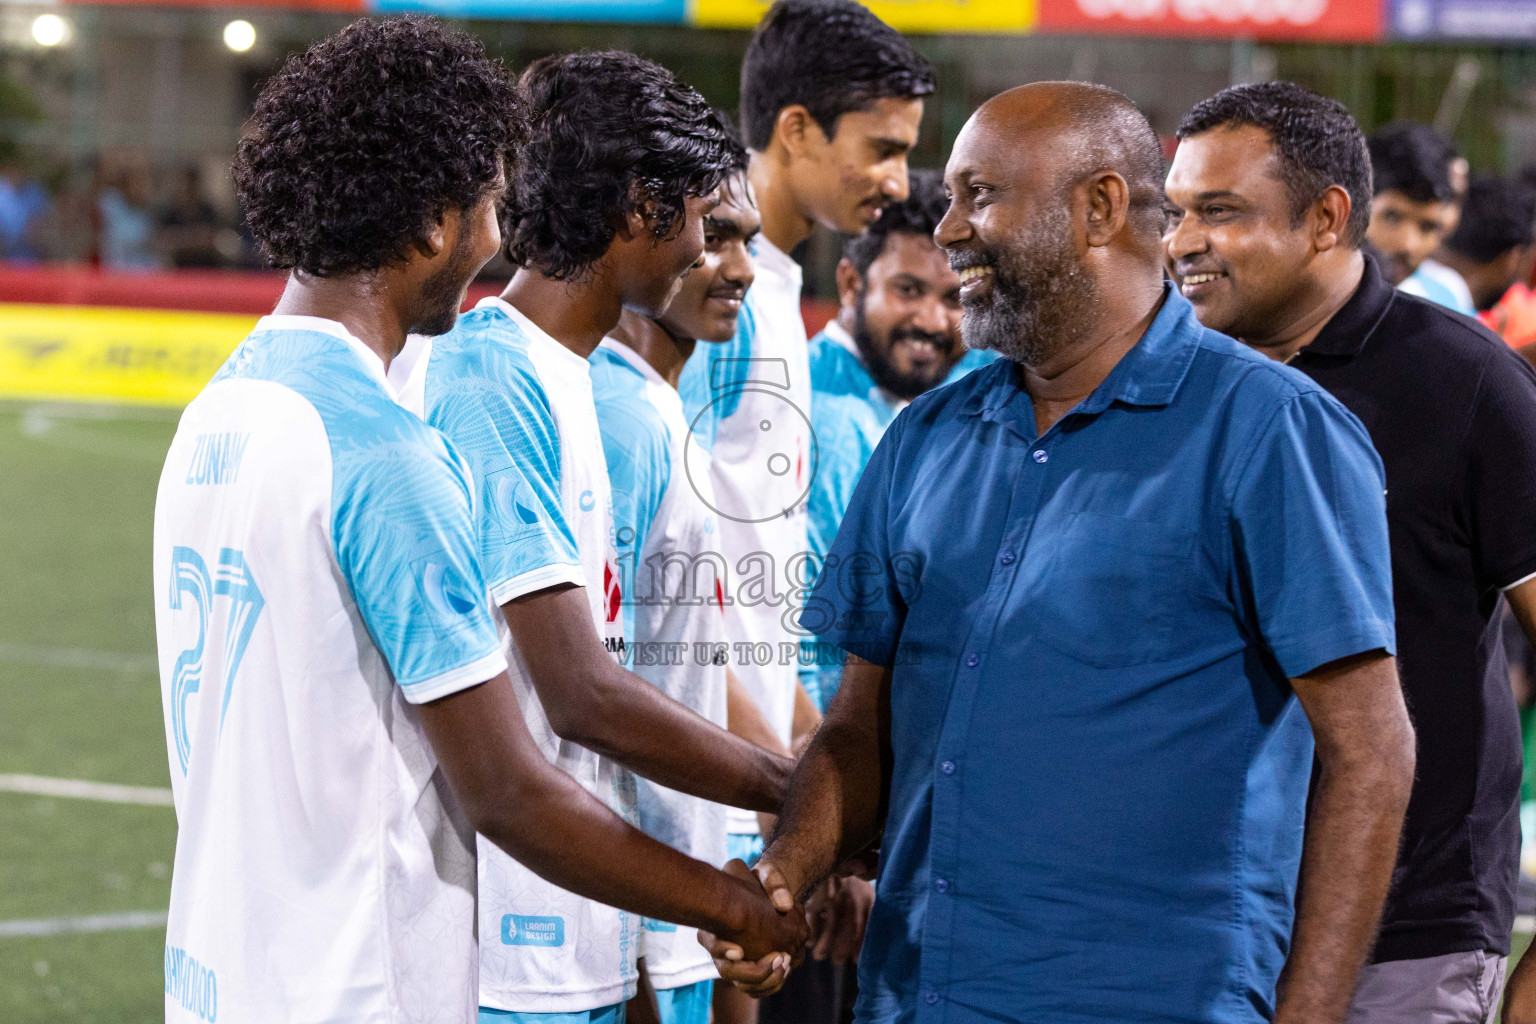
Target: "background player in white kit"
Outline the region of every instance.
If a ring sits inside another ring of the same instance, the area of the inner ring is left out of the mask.
[[[663,316],[656,320],[625,310],[618,326],[591,356],[594,394],[613,491],[615,527],[634,671],[708,719],[725,726],[730,709],[732,731],[743,731],[739,718],[744,712],[756,720],[744,730],[778,744],[738,681],[728,675],[721,587],[727,573],[718,549],[718,531],[706,456],[691,437],[676,387],[677,378],[697,342],[722,343],[734,336],[738,312],[755,276],[748,245],[761,226],[746,176],[744,152],[740,167],[718,188],[719,203],[704,219],[704,254],[689,272]],[[665,1024],[708,1024],[715,967],[693,930],[647,920],[643,937],[639,995],[630,1003],[630,1024],[658,1018]],[[638,780],[639,824],[647,833],[699,859],[718,864],[726,861],[725,807]]]
[[[396,405],[384,373],[411,330],[430,334],[450,328],[469,281],[499,244],[494,208],[523,122],[512,84],[475,42],[426,20],[361,22],[293,59],[262,90],[235,164],[235,181],[252,230],[274,265],[292,271],[274,316],[264,318],[184,415],[162,474],[155,515],[156,631],[179,832],[165,951],[166,1019],[264,1023],[287,1020],[468,1022],[476,1007],[474,829],[561,884],[651,915],[685,910],[667,892],[692,892],[696,902],[678,918],[734,920],[769,950],[794,941],[755,883],[720,873],[643,837],[546,762],[523,724],[496,635],[477,558],[468,475],[442,436]]]
[[[812,403],[806,332],[800,312],[802,269],[787,255],[820,224],[832,230],[855,233],[877,218],[883,206],[907,196],[907,155],[917,140],[925,96],[935,89],[931,65],[901,36],[854,0],[779,0],[758,25],[741,69],[741,129],[751,155],[749,173],[762,217],[762,233],[753,246],[757,276],[731,343],[699,347],[683,372],[679,387],[697,440],[710,451],[722,553],[732,573],[726,622],[735,670],[786,748],[813,727],[819,715],[798,682],[798,599],[815,573],[808,565],[806,503],[818,459],[809,419]],[[732,855],[751,861],[763,849],[756,816],[734,812],[728,816]],[[715,1003],[724,1024],[755,1020],[756,1004],[721,985]]]
[[[508,195],[505,217],[508,257],[521,268],[500,297],[484,301],[428,347],[413,375],[428,422],[443,430],[469,463],[477,495],[480,551],[492,597],[504,610],[515,681],[525,714],[546,756],[623,814],[634,815],[634,780],[620,765],[680,791],[757,809],[776,810],[790,763],[727,733],[619,666],[613,656],[623,652],[619,582],[607,475],[586,360],[626,307],[661,313],[703,248],[702,219],[723,176],[742,159],[739,146],[699,96],[664,69],[629,53],[607,52],[545,58],[530,66],[521,79],[534,128]],[[480,843],[481,1021],[538,1019],[549,1014],[596,1022],[617,1019],[635,990],[639,920],[549,884],[484,842]],[[696,895],[678,891],[678,907],[690,907]],[[632,861],[631,873],[648,874],[650,867]],[[677,912],[647,916],[678,921]]]

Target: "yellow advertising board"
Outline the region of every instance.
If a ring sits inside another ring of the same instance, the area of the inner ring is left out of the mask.
[[[0,304],[0,397],[182,406],[196,395],[256,323],[256,316],[140,309],[30,304]]]
[[[927,33],[1000,32],[1023,32],[1032,29],[1036,22],[1036,0],[865,0],[865,5],[889,25],[904,32]],[[749,28],[755,26],[771,4],[771,0],[690,0],[688,22],[699,27],[732,28]]]

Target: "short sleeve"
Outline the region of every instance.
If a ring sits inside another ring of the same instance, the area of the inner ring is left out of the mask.
[[[712,451],[722,421],[734,413],[739,405],[742,389],[748,380],[757,321],[752,306],[755,293],[750,292],[738,316],[736,333],[728,343],[699,343],[680,375],[678,385],[693,438],[706,451]]]
[[[1536,373],[1515,353],[1499,350],[1488,363],[1475,407],[1467,441],[1470,524],[1474,570],[1481,592],[1507,588],[1536,574],[1536,482]]]
[[[366,626],[408,701],[422,704],[486,681],[506,668],[477,556],[468,475],[440,439],[433,437],[430,444],[395,443],[352,446],[336,454],[333,469],[333,541],[338,564]]]
[[[622,588],[625,592],[625,636],[635,639],[633,612],[636,602],[649,596],[652,584],[640,559],[671,475],[671,458],[664,424],[644,408],[637,408],[632,398],[599,401],[599,423],[610,480],[616,548],[620,564]]]
[[[446,435],[469,466],[477,507],[477,534],[481,562],[493,598],[499,606],[524,595],[564,583],[585,584],[580,559],[560,498],[560,445],[553,413],[536,377],[512,365],[495,367],[506,376],[493,387],[466,386],[462,380],[437,383],[429,377],[426,385],[428,421]]]
[[[1385,510],[1385,480],[1381,462],[1361,422],[1328,394],[1308,391],[1285,400],[1259,434],[1238,479],[1231,513],[1236,563],[1257,630],[1288,677],[1298,677],[1334,660],[1378,649],[1395,652],[1390,556]]]
[[[908,608],[898,585],[902,568],[894,563],[890,540],[890,493],[893,483],[893,470],[900,447],[903,423],[908,417],[905,412],[898,417],[874,451],[851,496],[840,525],[821,566],[815,585],[800,613],[801,628],[861,659],[883,665],[892,664]]]

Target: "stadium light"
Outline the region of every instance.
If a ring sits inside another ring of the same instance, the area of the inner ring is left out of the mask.
[[[250,22],[242,19],[237,19],[228,23],[223,30],[223,41],[230,50],[241,53],[248,51],[254,46],[257,36],[256,30]]]
[[[55,14],[41,14],[34,19],[31,26],[32,37],[37,44],[44,47],[53,47],[66,42],[70,36],[70,25],[65,19]]]

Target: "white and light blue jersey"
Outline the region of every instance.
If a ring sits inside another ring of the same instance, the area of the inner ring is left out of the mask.
[[[297,316],[265,316],[182,416],[159,482],[154,527],[156,633],[172,783],[179,825],[165,952],[166,1020],[265,1024],[272,1021],[464,1022],[476,1005],[475,852],[472,832],[448,787],[412,707],[482,683],[505,669],[477,558],[468,473],[439,433],[397,405],[378,356],[333,321]]]
[[[497,605],[564,583],[584,586],[594,627],[613,653],[623,655],[625,645],[609,482],[593,398],[589,363],[549,336],[517,309],[499,298],[488,298],[460,317],[454,330],[438,338],[411,342],[413,367],[400,360],[403,396],[421,401],[424,418],[447,436],[468,464],[478,501],[477,520],[480,559],[489,589]],[[640,921],[635,916],[565,891],[546,881],[480,837],[480,1005],[502,1010],[546,1013],[586,1011],[624,1001],[635,993]],[[634,778],[615,763],[555,734],[502,617],[498,616],[513,683],[529,730],[549,760],[628,820],[636,820]]]
[[[1398,286],[1403,291],[1428,300],[1469,317],[1475,317],[1477,313],[1472,296],[1464,278],[1453,269],[1433,259],[1426,258],[1415,271]]]
[[[854,339],[834,319],[810,343],[810,373],[813,391],[812,420],[820,457],[809,500],[808,531],[809,548],[819,566],[834,539],[853,492],[870,457],[893,419],[908,403],[880,389],[865,366]],[[841,683],[843,654],[837,648],[808,640],[802,647],[801,682],[824,714]],[[949,384],[997,358],[996,352],[971,349],[959,361],[943,383]]]
[[[731,663],[741,683],[787,748],[791,743],[799,645],[803,635],[797,617],[811,577],[806,549],[806,504],[811,482],[817,472],[817,446],[810,419],[812,401],[805,328],[800,311],[801,269],[789,256],[759,235],[752,244],[757,277],[744,301],[734,339],[724,344],[700,344],[680,375],[679,389],[694,438],[709,451],[715,508],[720,526],[720,550],[731,574],[724,587]],[[732,807],[727,814],[731,833],[757,834],[756,814]]]
[[[591,356],[594,393],[612,487],[616,535],[633,671],[716,725],[726,726],[726,636],[721,598],[725,567],[718,550],[718,529],[706,456],[689,433],[679,394],[635,351],[610,337]],[[725,863],[725,807],[637,778],[639,821],[643,831],[688,855],[718,867]],[[667,990],[718,977],[708,952],[698,943],[696,930],[647,919],[642,946],[649,976],[657,989]]]

